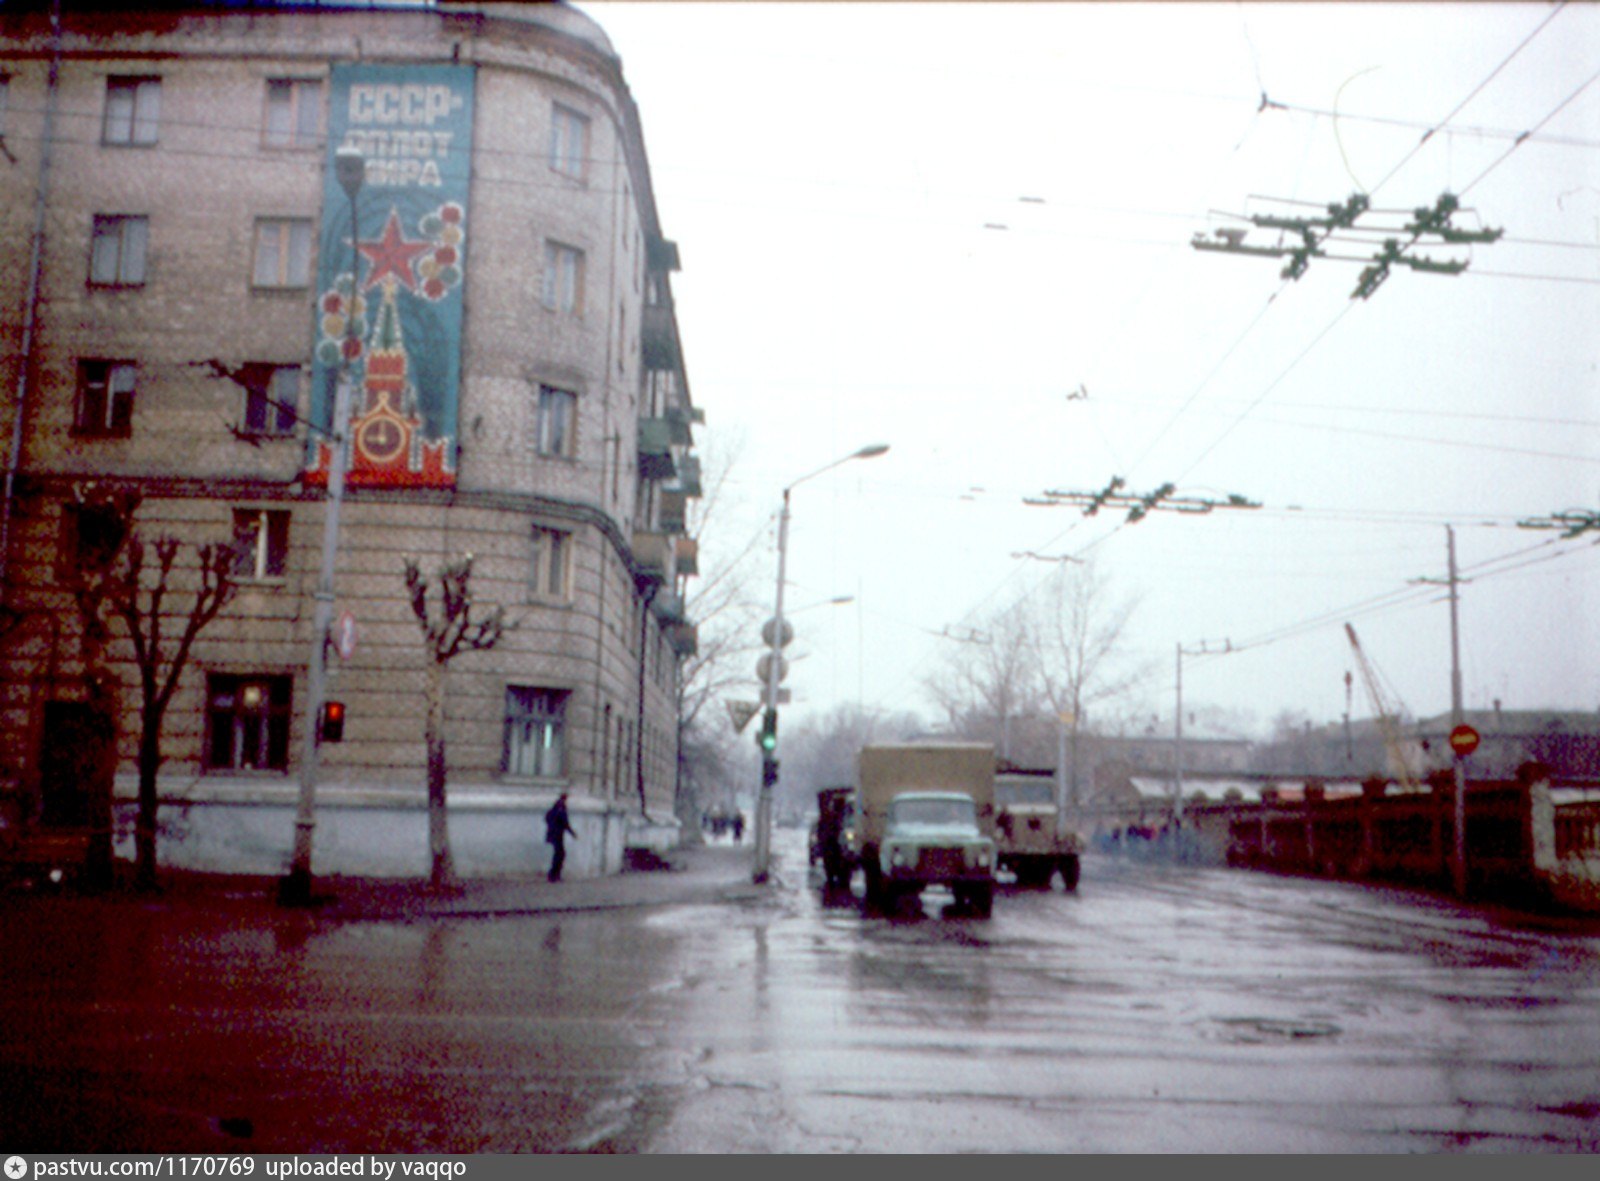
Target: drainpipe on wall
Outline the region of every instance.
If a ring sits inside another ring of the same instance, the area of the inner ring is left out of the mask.
[[[4,477],[3,502],[0,506],[0,602],[9,598],[9,546],[16,477],[20,464],[29,389],[29,376],[32,369],[39,291],[41,285],[43,244],[61,51],[61,23],[60,0],[51,0],[51,46],[41,149],[30,256],[29,277],[19,358],[12,434]]]
[[[649,609],[659,590],[659,585],[655,585],[643,596],[641,610],[640,645],[638,680],[637,722],[635,735],[637,788],[642,816],[648,818],[645,778],[645,761],[644,750],[646,671],[648,656]]]

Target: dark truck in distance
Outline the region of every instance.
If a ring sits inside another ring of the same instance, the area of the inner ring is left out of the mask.
[[[825,888],[837,890],[849,888],[852,876],[858,862],[854,848],[852,827],[855,814],[855,790],[848,786],[822,788],[818,793],[818,818],[811,832],[810,849],[810,863],[822,866]]]

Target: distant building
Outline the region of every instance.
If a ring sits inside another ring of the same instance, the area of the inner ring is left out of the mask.
[[[338,547],[337,607],[355,620],[353,654],[331,658],[329,695],[347,708],[344,741],[322,748],[317,872],[426,872],[422,698],[425,652],[401,582],[403,557],[476,556],[475,596],[521,621],[496,648],[450,665],[446,722],[456,859],[464,873],[530,868],[545,855],[538,813],[566,788],[579,834],[569,871],[614,872],[626,848],[674,841],[680,665],[697,643],[682,597],[697,556],[684,526],[687,500],[700,494],[690,395],[670,288],[679,253],[660,227],[638,115],[610,41],[590,18],[559,3],[218,3],[9,3],[0,9],[0,304],[0,436],[7,450],[0,556],[5,606],[23,616],[0,647],[0,795],[18,816],[70,815],[76,806],[72,749],[86,706],[73,615],[62,575],[93,535],[73,506],[84,481],[115,482],[142,493],[139,530],[195,542],[240,539],[241,594],[202,638],[167,716],[162,787],[174,827],[164,857],[268,872],[281,868],[290,845],[329,462],[332,389],[347,360],[355,390],[351,466]],[[124,658],[118,722],[122,792],[133,770],[137,693]],[[359,148],[366,163],[355,216],[332,165],[340,146]]]

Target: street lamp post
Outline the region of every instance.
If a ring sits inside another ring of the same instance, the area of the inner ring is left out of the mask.
[[[365,179],[365,157],[358,149],[347,145],[335,151],[335,177],[349,199],[351,226],[351,286],[346,314],[346,337],[337,376],[330,426],[332,445],[329,467],[320,574],[316,591],[309,661],[293,857],[289,871],[280,884],[279,899],[283,905],[302,906],[312,904],[312,848],[315,825],[315,800],[319,769],[321,715],[324,707],[328,642],[334,602],[334,579],[349,448],[348,431],[352,395],[352,360],[360,344],[356,329],[356,309],[359,267],[357,197]]]
[[[762,734],[772,736],[770,742],[763,742],[762,782],[757,804],[753,882],[760,884],[769,878],[770,864],[773,797],[778,778],[776,747],[778,693],[782,672],[781,649],[786,639],[783,603],[786,574],[786,558],[791,492],[798,485],[850,460],[874,458],[890,450],[887,444],[876,444],[863,447],[794,481],[783,489],[778,535],[778,560],[774,618],[771,623],[770,648],[765,687],[765,711]]]

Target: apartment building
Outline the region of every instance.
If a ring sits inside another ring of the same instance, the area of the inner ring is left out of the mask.
[[[470,553],[476,603],[503,606],[515,625],[492,650],[466,652],[448,665],[445,714],[454,855],[464,874],[533,869],[546,854],[540,813],[567,790],[578,835],[568,872],[615,872],[628,848],[674,841],[679,675],[696,642],[683,591],[696,566],[684,512],[699,490],[691,402],[671,294],[679,253],[659,225],[638,114],[604,31],[561,3],[322,4],[251,2],[182,4],[23,3],[0,8],[0,319],[0,435],[7,453],[0,545],[7,624],[0,645],[0,798],[12,823],[71,822],[83,813],[82,737],[96,722],[69,576],[103,531],[87,503],[96,488],[134,492],[138,535],[183,541],[170,608],[180,610],[200,543],[235,542],[238,594],[198,639],[162,728],[163,862],[271,872],[287,864],[300,778],[335,439],[336,390],[347,381],[350,418],[331,607],[341,631],[328,655],[325,696],[344,707],[343,740],[318,747],[316,872],[426,872],[424,689],[430,659],[402,579],[407,556],[428,572]],[[140,692],[126,636],[112,638],[119,801],[133,792]],[[357,162],[349,189],[340,183],[340,153]]]

